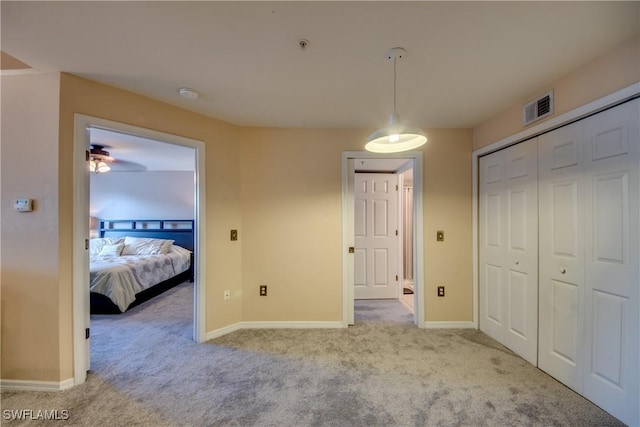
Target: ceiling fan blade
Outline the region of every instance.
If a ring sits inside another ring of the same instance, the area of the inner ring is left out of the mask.
[[[119,172],[119,171],[124,172],[134,172],[147,171],[147,167],[141,164],[134,162],[122,160],[115,159],[114,161],[109,164],[112,171]]]

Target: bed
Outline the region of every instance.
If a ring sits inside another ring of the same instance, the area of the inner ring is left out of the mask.
[[[119,314],[146,301],[187,280],[193,282],[194,220],[100,220],[99,225],[99,237],[90,241],[90,314]]]

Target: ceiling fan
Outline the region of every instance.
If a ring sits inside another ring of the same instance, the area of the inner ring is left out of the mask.
[[[99,144],[91,144],[90,151],[90,171],[96,173],[105,173],[111,171],[146,171],[147,167],[139,163],[124,160],[120,160],[110,156],[110,153],[104,149],[107,148],[112,148],[108,146]]]

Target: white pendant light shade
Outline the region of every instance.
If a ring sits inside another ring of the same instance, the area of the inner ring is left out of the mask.
[[[389,125],[372,133],[369,137],[365,149],[368,151],[376,153],[390,153],[401,152],[415,149],[420,147],[427,142],[427,138],[420,129],[402,125],[398,123],[398,115],[395,113],[391,116]]]
[[[406,52],[403,48],[397,47],[389,50],[385,53],[387,59],[394,61],[394,84],[393,88],[394,112],[391,114],[388,126],[376,131],[369,136],[365,149],[368,151],[376,153],[396,153],[415,149],[420,147],[427,142],[427,138],[421,129],[401,124],[396,109],[396,63],[398,58],[402,58]]]

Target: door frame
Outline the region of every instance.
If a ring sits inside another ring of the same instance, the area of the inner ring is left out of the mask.
[[[532,126],[520,132],[483,147],[477,149],[472,152],[471,164],[472,170],[472,238],[473,258],[472,275],[473,297],[473,321],[475,329],[479,329],[479,204],[479,158],[501,149],[535,137],[619,104],[640,96],[640,82],[631,85],[579,107]]]
[[[90,148],[90,137],[88,129],[92,127],[130,134],[195,149],[194,212],[195,225],[194,244],[195,255],[193,337],[196,342],[206,342],[205,319],[206,307],[205,302],[206,266],[205,239],[206,231],[205,146],[204,142],[184,137],[104,119],[76,113],[74,117],[73,208],[73,322],[74,384],[79,385],[86,381],[86,372],[90,365],[90,356],[84,329],[89,327],[90,306],[87,285],[89,274],[89,262],[88,251],[85,247],[85,239],[89,238],[89,195],[90,177],[85,154]]]
[[[423,231],[423,153],[419,151],[411,151],[402,153],[378,154],[365,151],[344,151],[342,155],[342,240],[341,244],[343,281],[343,326],[347,327],[354,324],[354,256],[348,252],[348,248],[354,245],[355,240],[354,231],[354,195],[353,191],[355,170],[354,165],[354,159],[366,159],[389,158],[413,160],[414,178],[414,203],[413,207],[414,217],[413,239],[414,251],[414,302],[414,323],[421,328],[425,328],[424,297],[424,254]]]

